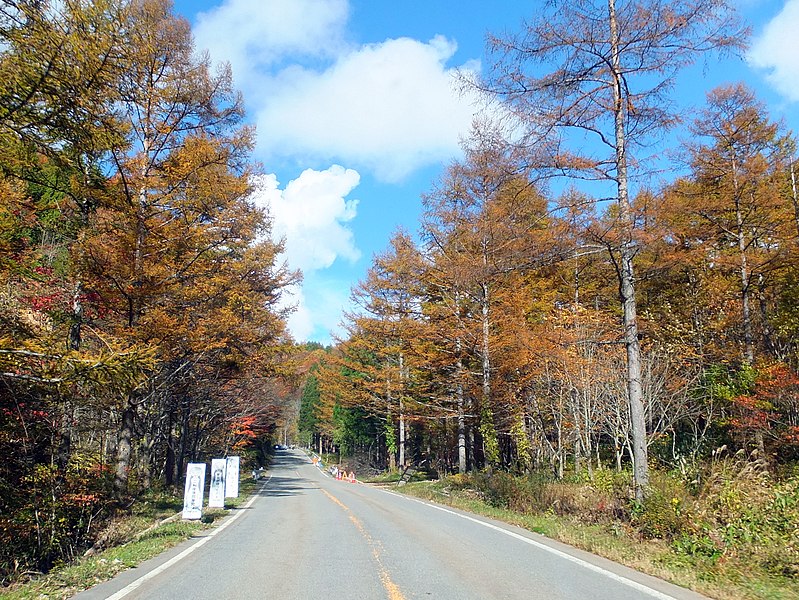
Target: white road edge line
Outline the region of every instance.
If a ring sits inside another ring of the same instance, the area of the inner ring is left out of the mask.
[[[202,546],[232,523],[239,517],[245,513],[243,511],[236,513],[218,527],[214,529],[205,537],[161,565],[143,575],[112,595],[107,597],[106,600],[119,600],[135,590],[149,580],[155,577],[195,551]],[[258,497],[258,492],[267,486],[272,477],[271,474],[266,482],[262,485],[244,506],[245,509],[250,507]]]
[[[551,553],[590,570],[601,574],[609,578],[650,596],[662,600],[677,600],[673,596],[660,592],[649,587],[586,561],[511,531],[502,528],[492,524],[418,499],[393,492],[384,490],[388,493],[398,497],[404,498],[478,524],[502,533],[523,542]]]

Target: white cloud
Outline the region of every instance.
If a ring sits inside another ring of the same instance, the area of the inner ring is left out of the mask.
[[[360,176],[356,171],[334,165],[324,171],[306,170],[296,179],[289,182],[282,191],[275,175],[261,176],[257,181],[253,200],[258,206],[266,207],[273,221],[273,232],[276,238],[286,238],[285,256],[289,265],[304,272],[330,267],[337,258],[342,257],[353,262],[361,256],[355,245],[352,232],[344,225],[356,217],[358,200],[346,200],[346,196],[359,184]]]
[[[294,286],[284,291],[280,304],[282,308],[292,306],[293,310],[287,321],[288,328],[294,339],[299,341],[310,340],[318,341],[324,344],[332,344],[334,335],[343,336],[342,321],[342,311],[350,309],[349,288],[350,282],[324,278],[318,279],[311,272],[302,287]]]
[[[451,64],[458,48],[454,41],[439,35],[426,42],[408,38],[372,40],[376,43],[354,46],[348,25],[350,0],[217,0],[220,5],[196,16],[194,31],[197,50],[208,50],[214,61],[230,61],[237,86],[244,92],[248,112],[259,128],[255,157],[267,164],[342,164],[369,171],[385,182],[397,182],[420,168],[443,162],[460,154],[459,137],[469,131],[475,110],[472,98],[459,95],[454,85],[455,68],[476,72],[480,66],[475,60]],[[286,240],[285,259],[291,268],[303,270],[305,283],[286,294],[284,306],[296,305],[288,325],[296,339],[319,339],[338,329],[342,308],[348,305],[350,281],[332,280],[327,269],[343,260],[354,264],[360,256],[350,225],[357,213],[358,201],[347,198],[360,183],[359,172],[335,165],[325,170],[306,170],[282,189],[275,174],[259,177],[253,201],[267,208],[273,222],[273,235]]]
[[[292,336],[295,340],[302,341],[311,339],[316,328],[314,322],[314,316],[307,306],[302,287],[294,286],[284,291],[281,297],[281,307],[293,306],[293,311],[289,316],[287,320],[287,326]]]
[[[262,175],[257,178],[252,199],[255,204],[267,210],[272,220],[272,231],[275,239],[285,238],[284,257],[290,268],[302,270],[305,278],[301,287],[295,287],[284,292],[281,307],[295,306],[294,311],[287,322],[294,339],[302,340],[336,329],[347,298],[337,298],[335,293],[315,283],[314,272],[330,267],[339,257],[354,263],[361,255],[355,244],[354,237],[347,224],[356,217],[358,201],[345,199],[360,182],[360,176],[356,171],[334,165],[324,171],[304,170],[297,179],[290,181],[281,191],[276,175]]]
[[[193,30],[197,48],[208,50],[215,61],[230,61],[238,86],[251,90],[251,76],[288,57],[322,57],[334,55],[339,52],[349,13],[348,0],[226,0],[219,6],[198,14]]]
[[[397,182],[417,169],[450,159],[460,154],[459,137],[469,130],[475,110],[474,97],[460,95],[454,85],[455,68],[449,64],[458,48],[455,42],[439,35],[427,42],[406,38],[391,39],[355,47],[348,40],[349,1],[345,0],[225,0],[217,7],[198,15],[194,29],[197,49],[208,49],[214,61],[230,61],[238,88],[243,90],[248,108],[258,126],[258,156],[266,161],[286,158],[343,163],[369,170],[384,181]],[[480,66],[475,60],[459,65],[462,70],[475,72]]]
[[[767,24],[762,33],[754,42],[748,56],[750,62],[753,66],[768,70],[767,79],[778,91],[794,102],[799,100],[799,62],[797,58],[799,54],[799,0],[787,0],[781,12],[777,15]]]
[[[475,110],[473,98],[459,95],[454,86],[454,70],[445,66],[456,50],[456,43],[438,36],[427,43],[405,38],[388,40],[379,44],[367,45],[338,59],[335,65],[322,73],[299,67],[285,69],[273,79],[264,96],[255,102],[262,107],[258,114],[259,147],[268,155],[290,154],[325,159],[339,159],[374,171],[379,178],[388,181],[398,181],[416,169],[450,158],[459,153],[459,136],[469,129]],[[475,62],[462,66],[468,70],[477,68]]]

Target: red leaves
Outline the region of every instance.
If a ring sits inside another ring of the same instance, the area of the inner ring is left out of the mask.
[[[742,431],[766,433],[781,443],[799,444],[799,426],[793,425],[796,420],[799,407],[799,376],[787,364],[779,362],[761,369],[755,385],[754,393],[739,395],[731,399],[736,415],[728,421],[732,427]]]
[[[65,494],[62,498],[64,503],[77,506],[86,506],[95,504],[103,499],[99,494],[81,493],[75,493],[71,494]]]
[[[33,309],[39,311],[45,311],[52,310],[54,306],[61,296],[60,292],[54,292],[49,294],[39,295],[30,297],[28,300]]]
[[[231,428],[232,433],[237,436],[242,436],[246,438],[253,439],[257,436],[256,432],[252,429],[257,419],[253,416],[249,416],[247,417],[241,417],[237,419],[232,423]]]

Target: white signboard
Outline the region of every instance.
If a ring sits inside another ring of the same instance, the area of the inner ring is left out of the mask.
[[[240,458],[239,456],[229,456],[226,460],[225,489],[225,497],[238,497],[239,493],[239,480]]]
[[[185,519],[201,519],[204,495],[204,487],[206,468],[206,463],[189,463],[187,466],[186,478],[184,490],[184,503],[182,517]]]
[[[210,485],[208,506],[213,507],[224,508],[225,492],[225,479],[226,459],[212,459],[211,468],[211,481]]]

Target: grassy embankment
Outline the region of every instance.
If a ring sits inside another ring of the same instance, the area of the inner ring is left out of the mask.
[[[595,470],[592,476],[557,482],[545,477],[513,477],[503,473],[448,476],[438,481],[413,481],[396,489],[408,494],[510,523],[602,556],[717,599],[799,599],[799,475],[775,476],[761,465],[732,459],[718,462],[687,478],[682,474],[654,472],[649,500],[641,506],[629,500],[629,474]]]
[[[106,530],[101,543],[102,549],[82,557],[71,564],[58,566],[46,574],[35,577],[24,583],[19,583],[7,588],[0,588],[0,596],[3,600],[66,599],[101,582],[109,580],[122,571],[136,566],[204,530],[214,526],[220,518],[230,513],[227,509],[204,509],[202,521],[181,521],[182,497],[164,494],[151,494],[142,498],[131,507],[130,512],[115,519]],[[226,498],[226,507],[235,508],[245,503],[255,490],[256,483],[250,479],[241,481],[239,498]]]

